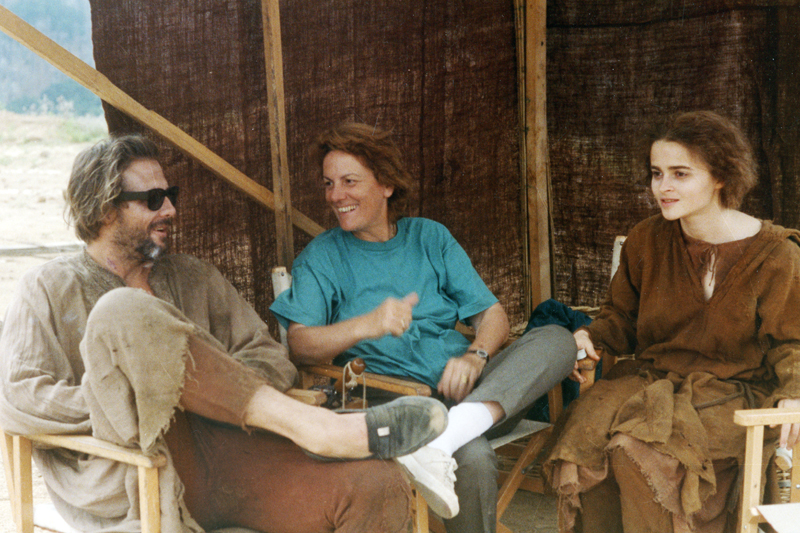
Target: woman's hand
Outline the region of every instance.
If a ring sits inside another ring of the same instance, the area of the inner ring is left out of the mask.
[[[437,388],[438,392],[446,398],[459,402],[463,400],[473,389],[476,382],[484,368],[486,361],[474,353],[467,353],[460,357],[451,358],[447,363]]]
[[[380,338],[387,334],[401,336],[411,324],[413,307],[418,303],[419,299],[416,293],[412,293],[401,299],[388,298],[371,312],[340,322],[323,326],[308,326],[297,323],[291,323],[288,329],[288,340],[291,360],[296,364],[313,364],[328,363],[335,357],[365,339]]]
[[[798,442],[798,437],[800,434],[800,424],[796,423],[792,424],[782,424],[779,442],[781,447],[791,450],[794,445]],[[783,399],[778,402],[776,407],[796,410],[800,408],[800,399]]]
[[[417,293],[413,292],[400,299],[389,297],[379,306],[364,317],[367,327],[365,334],[366,338],[380,338],[387,334],[397,337],[401,336],[407,330],[411,323],[413,307],[420,301]]]
[[[573,335],[579,352],[584,349],[588,357],[596,362],[600,360],[600,358],[595,349],[588,331],[579,328]],[[576,360],[573,370],[569,377],[571,379],[580,383],[584,383],[587,379],[580,373],[579,362],[580,361]]]

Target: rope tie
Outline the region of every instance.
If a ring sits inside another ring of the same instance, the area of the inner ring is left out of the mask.
[[[693,405],[696,410],[699,410],[710,407],[723,404],[740,397],[745,397],[747,404],[747,408],[751,409],[755,407],[755,399],[749,384],[738,380],[729,379],[719,381],[733,384],[738,388],[737,392],[721,397],[717,399]]]

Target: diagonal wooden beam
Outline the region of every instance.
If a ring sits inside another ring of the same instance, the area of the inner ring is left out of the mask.
[[[280,16],[279,0],[262,0],[262,22],[265,53],[267,96],[270,131],[271,157],[273,178],[274,210],[276,223],[277,257],[281,264],[290,269],[294,256],[290,188],[290,179],[288,159],[285,107]]]
[[[195,139],[160,115],[146,108],[115,85],[102,74],[54,42],[23,20],[4,7],[0,5],[0,29],[117,109],[127,114],[147,127],[223,179],[267,208],[275,210],[274,196],[270,190],[254,181]],[[313,237],[322,232],[323,228],[300,211],[291,209],[292,223]]]

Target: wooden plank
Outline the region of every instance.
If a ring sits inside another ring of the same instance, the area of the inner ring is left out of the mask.
[[[14,496],[17,492],[15,488],[15,472],[12,467],[14,463],[14,437],[4,432],[0,441],[2,448],[2,461],[4,466],[5,476],[12,514],[15,524],[19,524],[19,520],[18,511],[15,506],[15,500]]]
[[[498,494],[497,515],[498,519],[502,516],[517,490],[519,488],[524,476],[524,468],[533,461],[544,445],[548,437],[552,431],[552,425],[546,429],[539,432],[531,437],[523,452],[515,462],[511,472],[500,488]]]
[[[281,34],[279,0],[262,0],[262,21],[265,52],[267,95],[270,132],[271,158],[273,178],[274,212],[276,222],[277,256],[279,263],[290,269],[294,258],[292,223],[292,210],[290,192],[290,180],[287,143]]]
[[[527,204],[527,219],[530,284],[530,309],[552,296],[551,264],[551,238],[550,185],[546,106],[546,0],[525,0],[524,91],[524,120],[526,164],[525,169],[525,185]]]
[[[800,464],[797,462],[800,461],[800,446],[795,445],[792,450],[791,486],[790,489],[790,502],[800,502]]]
[[[13,484],[15,489],[14,493],[9,495],[12,502],[12,510],[16,520],[17,531],[21,533],[33,533],[34,526],[33,521],[32,480],[32,448],[31,441],[24,437],[18,436],[12,436],[12,467],[14,478]]]
[[[429,533],[429,520],[428,505],[424,498],[418,490],[415,490],[414,503],[414,533]]]
[[[520,208],[523,230],[528,231],[528,219],[530,215],[528,208],[527,189],[528,162],[527,145],[527,125],[526,120],[527,98],[525,76],[526,68],[525,61],[526,11],[525,0],[514,0],[515,35],[517,62],[517,84],[519,135],[519,171],[521,191],[525,191],[520,197]],[[530,316],[533,309],[532,305],[530,259],[531,255],[529,239],[526,234],[522,241],[523,289],[524,301],[524,316]]]
[[[746,445],[746,458],[751,462],[743,464],[744,474],[742,500],[740,504],[740,513],[739,517],[740,533],[758,533],[757,525],[758,519],[751,511],[759,504],[760,494],[762,453],[763,449],[763,436],[764,428],[760,425],[752,425],[747,428]],[[741,412],[737,410],[736,415]]]
[[[115,85],[103,75],[48,38],[4,7],[0,5],[0,29],[85,87],[109,104],[140,122],[239,190],[269,209],[275,209],[274,195],[267,188],[257,183],[179,128],[158,114],[144,107]],[[292,208],[291,213],[292,223],[313,237],[324,231],[322,227],[298,210]]]
[[[427,385],[406,380],[365,372],[362,376],[357,377],[359,384],[366,382],[367,386],[400,394],[405,395],[431,396],[431,388]],[[298,367],[300,371],[315,375],[325,376],[337,379],[342,377],[342,367],[331,365],[311,365]]]

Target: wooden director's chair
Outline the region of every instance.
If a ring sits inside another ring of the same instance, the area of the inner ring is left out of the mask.
[[[160,494],[158,469],[166,465],[166,457],[162,455],[148,456],[138,450],[123,447],[86,435],[39,435],[17,436],[3,432],[3,437],[0,441],[3,449],[3,460],[13,518],[18,533],[33,533],[35,526],[60,533],[80,533],[69,527],[50,504],[37,505],[34,510],[32,484],[32,445],[64,448],[133,465],[138,468],[141,527],[141,533],[160,533]],[[286,393],[297,399],[313,405],[320,405],[324,400],[324,394],[315,392],[292,389]],[[216,533],[256,533],[244,528],[226,528]]]
[[[523,483],[526,468],[540,452],[552,428],[551,424],[523,419],[508,435],[489,441],[493,448],[501,456],[511,459],[512,466],[506,472],[501,471],[501,485],[498,496],[497,519],[497,532],[502,533],[511,533],[510,529],[501,523],[500,519],[517,491]],[[401,379],[366,372],[354,377],[358,384],[403,395],[431,396],[432,392],[429,386],[408,380]],[[426,533],[430,530],[436,533],[445,533],[444,524],[437,518],[429,517],[427,502],[417,491],[414,514],[414,533]],[[343,368],[335,365],[312,365],[301,367],[302,385],[303,389],[313,386],[319,376],[327,378],[340,379],[343,375]],[[275,267],[272,272],[273,289],[276,296],[291,286],[291,276],[284,267]],[[548,393],[551,412],[554,418],[560,410],[562,400],[560,386]],[[286,331],[280,328],[281,343],[286,344]],[[472,332],[464,331],[468,336]]]

